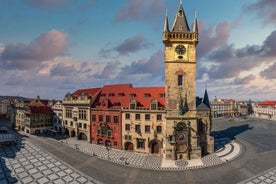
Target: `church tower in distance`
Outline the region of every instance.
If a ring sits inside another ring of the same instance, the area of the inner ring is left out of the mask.
[[[183,159],[187,160],[200,158],[209,153],[213,153],[214,147],[214,142],[213,138],[209,136],[211,129],[211,114],[207,90],[205,92],[204,99],[196,98],[196,49],[198,42],[198,26],[196,16],[195,18],[192,30],[190,30],[181,1],[171,29],[169,29],[169,24],[167,14],[165,20],[163,36],[163,41],[165,48],[165,74],[166,96],[166,132],[164,136],[163,147],[164,145],[163,157],[167,159],[172,159],[174,160]]]

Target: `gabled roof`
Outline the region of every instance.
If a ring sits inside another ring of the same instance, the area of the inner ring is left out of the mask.
[[[103,86],[98,98],[96,100],[93,106],[96,108],[113,108],[118,109],[124,107],[129,107],[129,104],[131,100],[135,100],[137,102],[137,106],[140,107],[150,107],[150,103],[154,99],[158,101],[158,106],[164,107],[165,105],[165,87],[143,87],[135,88],[130,84],[118,84],[114,85],[107,85]]]
[[[164,107],[165,105],[165,97],[160,97],[160,95],[165,94],[165,87],[141,87],[139,88],[132,88],[131,90],[131,94],[135,94],[135,95],[134,99],[141,105],[139,106],[146,107],[150,107],[150,104],[152,100],[157,100],[159,104],[159,106]]]
[[[101,90],[101,88],[89,88],[87,89],[80,89],[74,92],[72,95],[75,97],[81,94],[81,93],[85,93],[89,95],[87,96],[93,96]]]
[[[116,84],[112,85],[104,85],[99,96],[95,102],[95,106],[96,108],[100,108],[103,102],[106,101],[110,104],[112,108],[115,108],[128,107],[129,103],[129,92],[131,87],[132,89],[132,85],[130,84]]]
[[[175,17],[174,22],[172,28],[172,32],[190,32],[190,29],[188,25],[185,13],[183,8],[182,3],[180,3],[177,13]]]

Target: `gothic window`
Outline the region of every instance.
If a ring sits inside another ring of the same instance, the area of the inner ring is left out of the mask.
[[[183,75],[178,75],[178,86],[182,86],[183,84]]]

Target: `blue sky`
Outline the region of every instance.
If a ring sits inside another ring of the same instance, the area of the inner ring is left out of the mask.
[[[1,76],[0,87],[0,95],[17,95],[29,97],[34,97],[39,94],[42,98],[51,98],[62,99],[67,92],[72,92],[78,89],[96,87],[106,84],[131,83],[135,86],[164,86],[164,66],[162,34],[165,15],[167,9],[170,25],[172,25],[180,0],[80,0],[0,0],[0,70]],[[206,82],[208,84],[209,98],[232,98],[242,100],[256,100],[275,99],[276,83],[276,28],[276,0],[245,0],[241,1],[221,0],[204,1],[200,0],[183,0],[183,6],[190,25],[193,21],[196,12],[199,23],[200,41],[198,46],[197,79],[197,94],[202,97]]]

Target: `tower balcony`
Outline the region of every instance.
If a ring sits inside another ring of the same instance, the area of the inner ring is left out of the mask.
[[[196,32],[188,32],[184,33],[178,32],[164,32],[163,35],[163,42],[165,43],[169,41],[171,42],[172,41],[176,41],[189,42],[193,42],[197,44],[198,42],[198,33]]]

